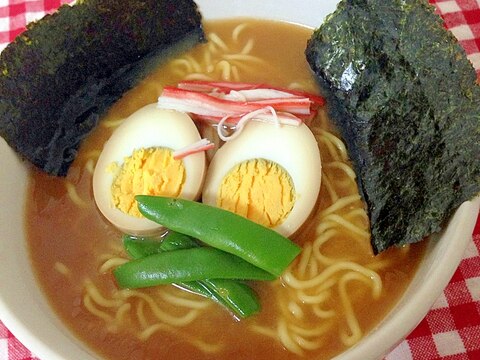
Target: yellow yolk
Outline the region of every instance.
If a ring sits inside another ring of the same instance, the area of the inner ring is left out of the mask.
[[[137,195],[152,195],[174,197],[178,197],[182,190],[186,176],[186,172],[182,161],[173,159],[172,151],[164,148],[150,148],[135,150],[132,155],[124,159],[124,162],[121,168],[117,170],[118,174],[111,187],[113,205],[125,213],[133,216],[142,217],[137,207],[134,197]],[[117,163],[112,165],[113,168],[118,167]]]
[[[295,201],[295,193],[292,180],[287,172],[276,163],[262,159],[253,159],[241,163],[235,166],[223,179],[219,191],[217,199],[217,206],[243,216],[266,227],[272,228],[282,223],[292,209]]]

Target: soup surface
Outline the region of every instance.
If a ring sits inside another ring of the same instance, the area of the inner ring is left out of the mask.
[[[223,308],[208,300],[171,286],[164,286],[140,290],[118,290],[111,272],[114,267],[126,261],[127,256],[122,249],[121,233],[104,219],[95,206],[92,191],[92,173],[103,144],[122,120],[144,105],[156,102],[164,85],[174,85],[182,79],[204,79],[263,83],[315,92],[316,88],[303,53],[312,30],[291,24],[245,19],[210,22],[205,25],[209,42],[167,63],[119,101],[109,112],[98,127],[84,143],[66,178],[54,178],[32,170],[26,209],[26,222],[31,259],[39,281],[54,309],[77,336],[101,356],[111,359],[258,359],[330,358],[357,342],[383,318],[401,296],[414,274],[425,248],[425,243],[387,251],[374,258],[369,243],[368,222],[344,147],[322,110],[310,126],[318,142],[322,159],[322,184],[316,210],[310,219],[292,239],[303,247],[303,251],[281,278],[272,283],[252,283],[261,300],[262,310],[258,315],[239,321]],[[213,133],[209,125],[199,125],[204,135]]]

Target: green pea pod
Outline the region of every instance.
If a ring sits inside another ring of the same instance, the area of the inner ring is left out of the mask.
[[[241,318],[245,318],[259,312],[261,308],[258,298],[254,291],[245,283],[239,281],[224,279],[206,279],[200,282],[205,285],[208,289],[216,294],[220,300],[218,300],[220,303],[229,309],[236,315]]]
[[[136,259],[163,252],[196,247],[200,246],[198,242],[186,235],[171,231],[166,236],[156,239],[148,237],[141,237],[125,234],[123,237],[123,244],[126,251],[130,256],[131,258]]]
[[[219,208],[188,200],[144,195],[138,195],[136,198],[140,212],[147,218],[160,224],[174,231],[191,236],[213,247],[235,255],[256,266],[278,277],[301,251],[300,247],[276,232],[231,212]]]
[[[153,239],[145,237],[137,237],[125,234],[123,237],[123,244],[126,251],[133,259],[137,259],[167,251],[171,251],[181,249],[185,249],[199,246],[196,241],[185,235],[174,232],[170,232],[164,239]],[[175,285],[208,298],[218,301],[214,293],[206,286],[197,282],[182,282]]]
[[[273,280],[276,278],[267,272],[252,265],[235,256],[214,248],[200,247],[198,248],[184,249],[160,253],[134,260],[119,266],[114,271],[115,277],[119,286],[123,288],[139,288],[173,283],[211,279],[269,280]]]
[[[200,281],[182,282],[175,284],[178,286],[192,292],[214,300],[228,309],[236,316],[240,318],[245,318],[259,312],[261,307],[255,292],[247,285],[239,281],[223,279],[209,279]],[[138,237],[134,237],[130,235],[124,235],[123,242],[125,248],[127,252],[132,258],[136,259],[163,252],[196,247],[200,246],[195,240],[185,235],[176,232],[170,231],[166,237],[156,240],[148,238]]]

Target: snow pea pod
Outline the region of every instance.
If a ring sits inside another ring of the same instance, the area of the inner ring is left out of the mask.
[[[186,235],[178,233],[170,230],[167,235],[160,238],[156,238],[139,236],[135,236],[127,234],[123,234],[123,245],[126,251],[131,258],[136,259],[167,251],[172,251],[182,249],[187,249],[200,246],[198,242]]]
[[[257,296],[253,290],[246,284],[242,282],[228,279],[205,279],[205,280],[182,282],[176,284],[177,286],[188,290],[192,292],[211,299],[222,305],[233,313],[237,318],[245,318],[259,312],[261,307]],[[176,232],[170,231],[167,236],[160,240],[124,235],[123,242],[126,251],[132,258],[136,259],[163,252],[196,247],[200,246],[195,240],[185,235]]]
[[[301,251],[300,247],[276,232],[231,212],[219,208],[188,200],[144,195],[138,195],[136,198],[140,212],[147,218],[177,232],[188,235],[216,248],[235,255],[256,266],[278,277]]]
[[[132,259],[137,259],[167,251],[171,251],[181,249],[185,249],[199,246],[196,241],[185,235],[174,232],[170,232],[164,239],[155,239],[144,237],[138,237],[126,234],[123,237],[123,244],[126,251]],[[182,288],[211,299],[218,301],[216,295],[209,290],[207,286],[195,281],[190,282],[181,282],[176,285]]]
[[[113,271],[118,285],[123,288],[138,288],[182,282],[221,278],[226,279],[255,280],[272,280],[276,278],[269,273],[233,255],[211,247],[198,247],[200,248],[183,249],[155,254],[142,258],[134,260],[119,266]]]

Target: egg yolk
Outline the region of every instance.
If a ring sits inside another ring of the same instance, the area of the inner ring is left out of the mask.
[[[264,226],[271,228],[280,224],[288,215],[292,209],[295,201],[295,193],[292,180],[288,173],[280,166],[273,162],[262,159],[253,159],[241,163],[237,165],[223,178],[217,198],[217,206],[243,216]]]
[[[174,160],[171,149],[161,148],[136,149],[131,156],[125,158],[122,166],[120,168],[116,163],[112,165],[112,171],[119,172],[112,184],[111,190],[113,203],[115,207],[130,215],[138,217],[142,217],[137,207],[136,201],[134,197],[137,195],[152,195],[174,197],[178,197],[182,190],[186,176],[186,172],[182,160]]]

